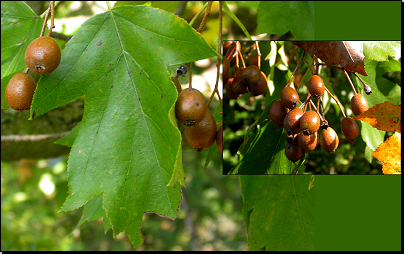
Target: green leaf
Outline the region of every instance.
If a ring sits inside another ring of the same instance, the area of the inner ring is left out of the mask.
[[[295,167],[293,163],[287,159],[284,152],[286,143],[284,130],[276,125],[270,120],[269,115],[270,108],[274,101],[267,106],[255,125],[250,126],[251,130],[247,135],[244,142],[239,149],[240,157],[239,163],[236,166],[231,172],[233,174],[251,175],[268,174],[291,174]]]
[[[288,175],[284,176],[276,175],[269,176],[239,176],[241,190],[243,198],[243,215],[247,232],[248,242],[249,247],[252,251],[264,248],[271,251],[297,250],[314,250],[314,189],[310,175]],[[309,190],[309,184],[312,188]]]
[[[365,41],[363,44],[363,49],[367,59],[378,61],[388,61],[388,56],[396,56],[396,52],[399,47],[400,47],[401,43],[400,41]]]
[[[83,119],[69,156],[68,166],[69,194],[60,211],[70,211],[83,206],[96,196],[102,194],[102,206],[115,234],[125,231],[135,247],[142,244],[140,229],[144,212],[152,212],[172,218],[176,217],[181,199],[180,184],[183,176],[181,158],[181,134],[168,115],[177,98],[177,91],[169,76],[167,67],[217,56],[216,52],[185,21],[170,13],[146,6],[122,6],[102,14],[97,15],[86,21],[69,42],[63,52],[60,66],[53,72],[42,77],[35,94],[32,108],[40,115],[81,96],[85,95],[85,107]]]
[[[75,139],[76,139],[79,132],[80,127],[80,123],[78,123],[67,135],[60,139],[54,142],[56,144],[63,145],[65,146],[72,147],[74,143]]]
[[[311,1],[261,1],[258,7],[258,19],[257,34],[261,34],[265,33],[270,34],[277,34],[282,35],[286,33],[290,30],[293,35],[295,40],[314,40],[314,3]]]
[[[43,19],[37,16],[27,4],[22,1],[2,1],[1,4],[1,78],[13,73],[20,71],[26,67],[24,59],[24,55],[29,43],[39,36],[42,28]]]

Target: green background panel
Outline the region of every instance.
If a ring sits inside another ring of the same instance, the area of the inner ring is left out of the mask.
[[[350,176],[335,176],[316,176],[315,183],[315,250],[335,251],[339,250],[348,251],[368,251],[401,250],[401,175],[385,175],[363,176],[358,175]]]
[[[314,5],[315,27],[315,40],[401,40],[401,1],[315,1]]]

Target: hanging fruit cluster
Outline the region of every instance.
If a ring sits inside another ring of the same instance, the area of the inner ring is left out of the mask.
[[[222,138],[223,140],[222,125],[221,125],[218,131],[214,117],[208,108],[208,104],[203,95],[199,90],[189,87],[181,91],[178,80],[178,76],[183,76],[187,71],[186,65],[181,65],[177,70],[177,76],[172,78],[178,89],[180,91],[175,106],[175,114],[178,121],[185,126],[185,137],[189,145],[199,151],[203,149],[208,149],[213,144],[215,140],[219,151],[222,153]]]
[[[55,40],[49,36],[53,27],[53,13],[52,15],[52,26],[47,36],[43,37],[44,28],[42,29],[41,36],[30,43],[26,50],[24,59],[28,68],[23,72],[16,73],[10,80],[5,91],[5,99],[10,108],[22,112],[30,109],[32,100],[36,87],[36,83],[32,77],[27,74],[29,70],[37,74],[48,74],[54,71],[59,66],[61,59],[61,52],[59,46]],[[44,26],[46,25],[47,18],[49,14],[49,10],[53,12],[53,3],[49,7],[47,15],[45,19]]]
[[[334,99],[340,107],[338,100],[326,88],[322,79],[318,74],[318,68],[319,64],[317,59],[315,59],[311,77],[307,85],[309,93],[305,101],[299,106],[300,99],[296,90],[290,86],[293,77],[301,62],[304,57],[305,50],[292,76],[287,84],[281,92],[280,98],[273,103],[270,109],[270,118],[274,124],[285,129],[287,143],[285,149],[285,155],[290,161],[295,162],[302,158],[304,154],[314,150],[319,142],[323,150],[331,153],[335,151],[339,144],[339,140],[338,135],[333,128],[328,125],[328,121],[325,118],[321,98],[325,91]],[[344,117],[341,123],[342,134],[350,141],[354,141],[359,134],[359,128],[355,120],[346,116],[342,109],[341,110]],[[351,99],[351,108],[354,115],[358,115],[368,110],[368,104],[366,98],[361,94],[356,93],[352,83],[346,71],[341,67],[350,82],[355,94]],[[299,78],[297,87],[300,85],[301,77],[299,73]],[[312,100],[312,99],[317,99],[317,107]],[[367,94],[370,94],[368,86]]]
[[[248,66],[245,65],[240,42],[236,41],[223,41],[223,82],[225,86],[227,94],[231,99],[236,99],[245,93],[250,92],[254,97],[265,93],[268,88],[266,75],[260,70],[260,54],[257,40],[254,45],[243,50],[246,51],[250,51],[248,59]],[[257,54],[251,55],[252,48],[256,50]],[[235,67],[232,75],[230,75],[230,68]],[[239,67],[239,62],[240,60],[243,66]]]

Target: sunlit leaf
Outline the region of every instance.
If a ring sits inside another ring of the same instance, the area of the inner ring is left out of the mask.
[[[364,121],[368,123],[379,130],[390,131],[396,131],[401,134],[401,105],[395,105],[390,102],[386,101],[386,102],[378,104],[359,115],[353,119]]]
[[[371,155],[384,163],[382,169],[384,174],[401,174],[401,134],[395,133],[377,148]]]

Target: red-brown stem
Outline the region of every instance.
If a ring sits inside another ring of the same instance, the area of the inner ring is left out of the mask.
[[[308,93],[308,95],[306,99],[299,108],[302,109],[304,107],[305,107],[305,111],[306,111],[306,107],[308,102],[309,102],[312,97],[310,93]]]
[[[317,108],[311,99],[310,100],[310,105],[314,107],[315,110],[319,115],[322,122],[323,118],[318,109],[318,106]],[[318,101],[318,105],[320,101],[318,99],[317,103]]]
[[[353,90],[355,95],[357,94],[357,93],[351,80],[348,74],[344,68],[343,71],[349,82]]]
[[[211,13],[210,14],[211,8],[213,1],[209,1],[208,3],[204,17],[199,27],[196,31],[199,33],[201,33],[206,23],[208,18],[209,18]]]
[[[304,58],[305,52],[307,51],[303,51],[302,55],[299,61],[290,78],[285,87],[285,88],[289,86],[290,86],[292,80],[297,70],[301,63],[301,62]]]
[[[217,67],[217,75],[216,80],[215,87],[211,95],[208,104],[208,108],[213,98],[215,93],[217,94],[219,101],[222,107],[223,107],[222,101],[218,91],[218,85],[220,73],[220,67],[221,61],[219,57],[218,56],[216,65]],[[222,41],[221,43],[222,31],[222,2],[219,1],[219,33],[218,50],[218,54],[219,56],[222,55],[221,51]]]
[[[258,41],[255,41],[256,48],[258,60],[258,67],[260,70],[261,55],[258,44]]]
[[[50,11],[51,9],[51,5],[49,6],[44,18],[44,22],[42,27],[41,32],[39,37],[42,37],[44,34],[46,26],[49,16]]]
[[[188,69],[189,77],[189,88],[192,88],[192,63],[193,62],[189,63]]]
[[[239,58],[240,58],[244,69],[246,66],[244,60],[242,56],[241,51],[238,51]]]
[[[29,70],[28,66],[24,71],[24,73],[26,73],[27,74]]]
[[[53,28],[55,28],[54,23],[54,5],[55,1],[51,1],[50,3],[51,15],[51,25],[47,36],[50,37],[51,33]]]
[[[324,87],[328,94],[332,97],[339,107],[345,119],[346,116],[342,108],[342,107],[339,102],[330,92],[326,87]]]

